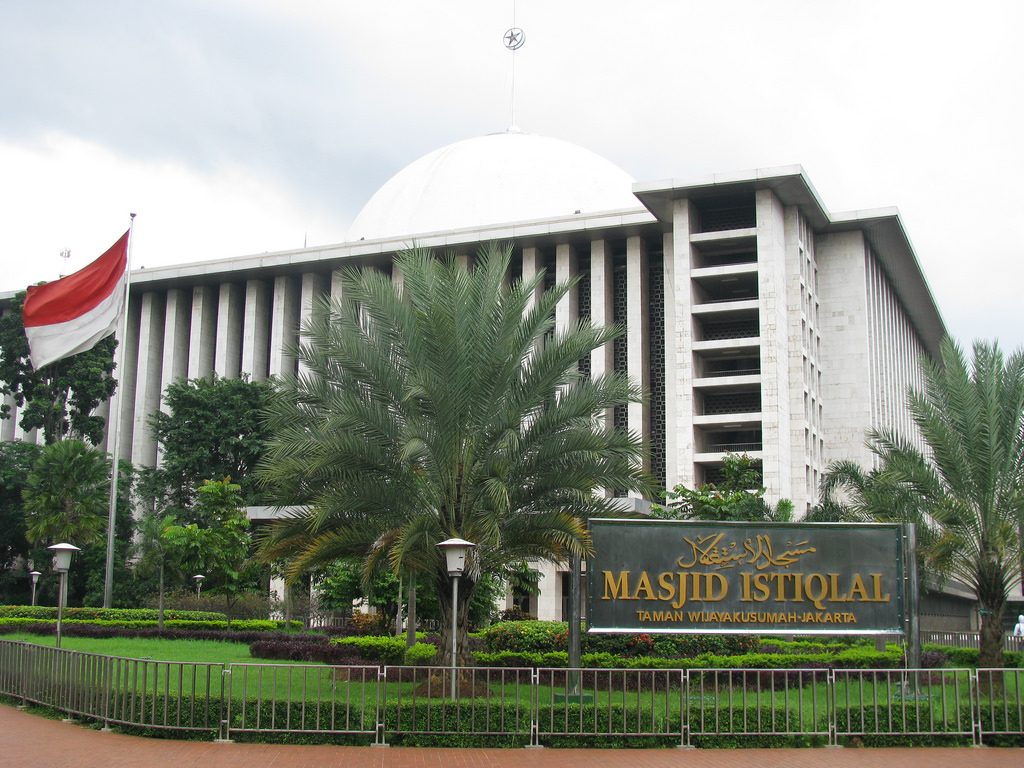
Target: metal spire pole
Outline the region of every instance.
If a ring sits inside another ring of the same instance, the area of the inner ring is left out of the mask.
[[[523,46],[525,39],[525,32],[516,26],[515,11],[515,2],[513,2],[513,26],[504,33],[503,40],[505,47],[512,52],[511,83],[511,101],[510,106],[511,120],[509,131],[518,133],[519,129],[516,120],[516,90],[515,79],[516,71],[515,67],[516,55],[516,51]]]
[[[108,443],[112,460],[110,493],[109,500],[107,545],[106,554],[103,607],[112,608],[113,572],[116,511],[119,468],[118,450],[119,446],[121,389],[119,385],[110,401],[110,410],[108,422]],[[133,229],[136,213],[130,213],[129,237],[121,327],[116,337],[118,341],[114,359],[115,365],[114,372],[115,380],[124,360],[124,347],[127,337],[128,309],[133,242]]]

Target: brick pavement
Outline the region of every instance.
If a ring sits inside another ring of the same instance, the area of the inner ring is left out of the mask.
[[[324,768],[329,765],[350,768],[607,768],[785,768],[993,768],[1024,766],[1024,749],[973,748],[795,749],[680,750],[484,749],[391,748],[246,744],[226,744],[143,738],[99,731],[26,713],[7,705],[0,705],[0,765],[4,768],[292,768]]]

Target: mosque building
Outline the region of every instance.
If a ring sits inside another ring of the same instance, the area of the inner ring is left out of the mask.
[[[870,428],[894,428],[916,439],[904,392],[922,382],[921,357],[936,356],[946,329],[897,210],[828,211],[801,167],[793,166],[686,179],[637,182],[613,163],[571,143],[512,130],[457,142],[423,156],[392,177],[365,203],[343,243],[133,272],[120,387],[120,455],[138,465],[156,465],[160,457],[149,423],[171,381],[183,377],[248,375],[255,380],[298,371],[299,363],[287,353],[318,296],[339,294],[341,269],[354,265],[374,267],[402,280],[392,263],[395,253],[414,244],[452,254],[469,265],[480,246],[495,240],[513,245],[513,278],[545,272],[545,285],[577,275],[579,282],[558,308],[556,323],[588,317],[594,324],[620,323],[626,334],[590,358],[589,372],[623,371],[642,386],[648,397],[610,414],[616,424],[641,433],[648,446],[647,469],[664,488],[715,481],[727,453],[744,453],[760,462],[769,498],[791,498],[799,516],[816,502],[819,479],[830,460],[850,459],[872,466],[864,435]],[[530,611],[540,618],[562,618],[564,577],[550,565]],[[3,440],[23,438],[15,415],[0,423]],[[252,509],[252,517],[265,517],[269,510]]]

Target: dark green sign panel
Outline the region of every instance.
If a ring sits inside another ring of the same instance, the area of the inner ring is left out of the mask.
[[[903,594],[905,557],[901,526],[894,524],[809,524],[719,523],[652,520],[594,520],[590,524],[596,554],[588,563],[589,628],[591,632],[736,633],[781,634],[874,634],[903,632],[905,612]]]

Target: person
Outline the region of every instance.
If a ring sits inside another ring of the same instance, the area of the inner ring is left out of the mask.
[[[1018,637],[1024,636],[1024,614],[1018,616],[1018,621],[1013,630],[1013,636]]]

